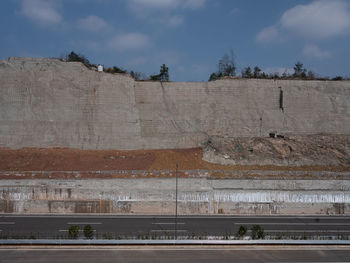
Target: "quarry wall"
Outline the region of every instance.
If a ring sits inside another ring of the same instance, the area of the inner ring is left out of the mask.
[[[211,136],[246,137],[250,136],[265,137],[271,132],[277,132],[283,134],[314,134],[319,133],[350,134],[350,81],[257,80],[253,79],[225,79],[212,82],[184,83],[136,82],[130,77],[126,75],[101,73],[88,69],[79,63],[68,63],[52,59],[33,59],[11,58],[0,62],[0,147],[20,148],[25,147],[65,147],[85,149],[118,149],[122,150],[172,148],[187,148],[199,146]]]
[[[322,215],[333,214],[341,215],[350,214],[350,186],[349,173],[337,173],[347,179],[328,179],[324,180],[306,179],[301,179],[296,176],[292,179],[218,179],[208,178],[205,171],[191,171],[197,178],[179,178],[178,185],[178,203],[179,213],[184,215],[203,214],[259,214],[263,215],[276,214],[318,214]],[[24,179],[1,180],[0,191],[0,213],[104,213],[127,214],[173,214],[175,210],[175,178],[140,178],[136,179],[67,179],[63,180],[49,179],[28,180]]]

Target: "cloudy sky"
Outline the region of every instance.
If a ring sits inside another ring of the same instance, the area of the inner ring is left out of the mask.
[[[73,50],[86,56],[93,63],[100,63],[106,66],[118,66],[130,70],[140,71],[148,75],[158,73],[160,65],[164,62],[169,68],[171,81],[207,81],[210,73],[216,71],[218,60],[233,48],[239,72],[244,67],[257,65],[268,72],[279,72],[290,71],[297,61],[301,61],[306,68],[314,71],[322,76],[342,75],[350,78],[350,0],[159,0],[0,0],[0,32],[1,36],[0,49],[0,59],[6,59],[11,56],[36,57],[57,57]]]

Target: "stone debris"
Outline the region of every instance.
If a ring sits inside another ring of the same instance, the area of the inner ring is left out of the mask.
[[[211,137],[210,143],[206,144],[204,151],[204,160],[214,163],[218,163],[226,165],[265,165],[288,166],[333,166],[350,167],[350,135],[341,135],[319,134],[320,135],[292,136],[280,136],[265,138],[235,138]]]

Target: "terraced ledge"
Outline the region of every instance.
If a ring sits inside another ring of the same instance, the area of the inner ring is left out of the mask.
[[[259,170],[190,170],[179,170],[177,174],[178,178],[196,178],[219,179],[277,179],[275,180],[281,179],[300,180],[304,179],[331,180],[350,180],[350,171],[341,172],[329,171],[299,171],[277,170],[273,171]],[[116,179],[121,178],[125,179],[144,178],[174,178],[177,173],[173,170],[107,170],[102,171],[0,171],[0,180],[25,179],[108,179]]]

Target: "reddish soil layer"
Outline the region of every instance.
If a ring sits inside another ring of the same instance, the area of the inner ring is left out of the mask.
[[[202,149],[198,148],[190,149],[166,150],[148,150],[126,151],[104,150],[82,150],[62,148],[53,148],[49,149],[35,148],[25,148],[16,150],[3,148],[0,151],[0,171],[96,171],[119,170],[174,170],[176,162],[179,162],[179,170],[194,170],[198,169],[205,170],[278,170],[329,171],[350,171],[350,167],[311,166],[297,167],[263,166],[228,166],[209,163],[202,160]]]

